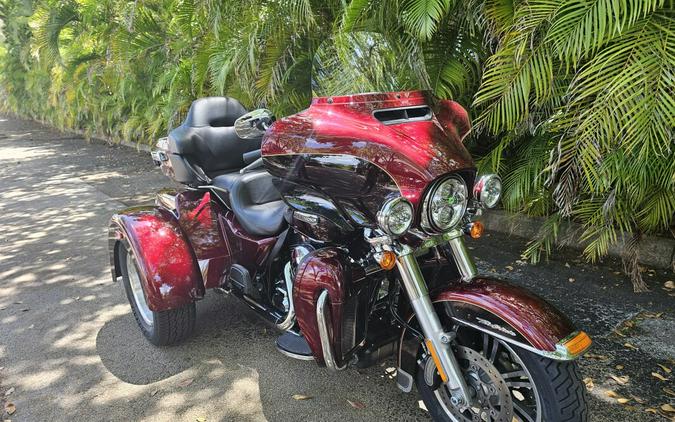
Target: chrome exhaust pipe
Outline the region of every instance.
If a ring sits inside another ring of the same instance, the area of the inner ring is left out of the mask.
[[[319,296],[317,303],[316,311],[317,321],[321,343],[324,362],[329,370],[334,371],[342,370],[346,368],[346,365],[338,366],[333,353],[330,340],[330,328],[331,320],[328,307],[328,299],[329,295],[327,290],[323,290]]]

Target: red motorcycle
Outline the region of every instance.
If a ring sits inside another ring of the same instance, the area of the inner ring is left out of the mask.
[[[290,358],[313,361],[335,372],[350,366],[367,367],[393,355],[397,360],[397,385],[406,393],[416,386],[433,419],[441,421],[586,421],[588,416],[585,391],[575,361],[591,344],[591,340],[552,305],[520,287],[478,274],[463,238],[480,236],[483,227],[475,218],[498,203],[502,184],[496,175],[479,175],[463,141],[471,128],[467,112],[454,101],[436,99],[424,90],[316,96],[307,110],[275,121],[269,110],[247,111],[233,98],[211,97],[194,101],[183,124],[159,141],[152,158],[165,174],[185,187],[158,192],[155,206],[129,209],[112,216],[110,227],[110,250],[113,278],[122,281],[138,325],[150,342],[159,346],[178,343],[194,332],[196,303],[209,288],[238,298],[278,327],[277,350]],[[312,83],[315,94],[326,88],[336,93],[348,72],[362,91],[381,86],[383,72],[375,72],[371,63],[379,61],[385,71],[399,64],[374,36],[366,36],[354,50],[359,53],[340,74],[341,81],[330,81],[337,73],[323,70]],[[343,47],[324,56],[323,63],[343,56]],[[367,49],[368,67],[360,65]]]

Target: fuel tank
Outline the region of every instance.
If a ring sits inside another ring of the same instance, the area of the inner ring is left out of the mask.
[[[355,228],[375,226],[377,212],[388,197],[404,196],[418,209],[425,190],[432,181],[448,173],[458,173],[466,179],[468,187],[472,186],[475,170],[473,160],[462,142],[470,129],[468,114],[459,104],[448,100],[438,100],[426,91],[397,92],[314,98],[308,109],[275,122],[262,140],[262,157],[267,170],[278,178],[277,186],[288,204],[312,229],[319,230],[314,237],[331,231],[343,233]]]

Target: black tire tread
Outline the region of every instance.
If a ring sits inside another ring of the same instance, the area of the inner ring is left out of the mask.
[[[153,344],[157,346],[168,346],[178,344],[191,336],[195,329],[196,313],[196,307],[194,302],[185,305],[179,308],[156,312],[152,311],[154,324],[150,328],[143,323],[137,309],[132,295],[127,273],[126,265],[123,261],[127,253],[127,247],[121,242],[117,245],[118,258],[121,265],[121,269],[125,291],[135,319],[143,335]]]
[[[534,358],[539,361],[542,368],[549,377],[555,396],[553,401],[558,403],[558,411],[556,415],[551,415],[556,421],[565,422],[581,422],[588,421],[587,393],[578,368],[577,364],[573,362],[561,362],[548,359],[541,357]]]
[[[158,345],[172,345],[180,343],[189,337],[194,331],[196,315],[194,302],[179,308],[155,313],[155,322],[157,333],[159,338]]]

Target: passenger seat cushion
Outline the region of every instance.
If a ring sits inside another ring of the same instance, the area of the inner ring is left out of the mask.
[[[235,120],[247,112],[240,103],[235,99],[223,97],[207,97],[194,101],[183,124],[169,133],[169,148],[171,153],[179,155],[194,165],[198,165],[209,177],[222,172],[236,170],[244,167],[245,163],[242,156],[246,152],[252,151],[260,148],[261,139],[241,139],[237,135],[233,127]]]

